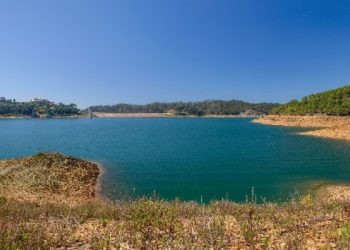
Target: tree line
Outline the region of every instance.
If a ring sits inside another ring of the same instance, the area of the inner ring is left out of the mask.
[[[197,116],[210,115],[238,115],[242,113],[242,112],[251,111],[257,114],[266,114],[270,113],[272,109],[278,106],[278,104],[272,103],[250,103],[242,101],[234,100],[229,101],[217,100],[206,100],[208,101],[194,102],[175,102],[165,103],[157,102],[143,105],[125,104],[121,103],[121,104],[112,105],[94,106],[90,107],[91,112],[119,113],[172,113],[176,115],[193,115]]]
[[[39,117],[46,116],[44,117],[59,116],[67,116],[80,115],[81,111],[77,107],[77,105],[73,104],[68,105],[61,103],[54,103],[49,101],[37,102],[18,102],[14,100],[6,100],[2,99],[0,102],[0,116],[14,116],[35,117]]]
[[[350,115],[350,85],[331,90],[311,95],[302,98],[301,100],[293,100],[283,105],[277,107],[272,110],[272,114],[291,115],[325,114],[330,115],[339,115],[341,116]]]

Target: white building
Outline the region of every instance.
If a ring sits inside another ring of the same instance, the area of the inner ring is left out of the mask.
[[[45,102],[48,102],[48,100],[44,98],[40,98],[34,97],[36,98],[33,98],[29,101],[39,103]]]

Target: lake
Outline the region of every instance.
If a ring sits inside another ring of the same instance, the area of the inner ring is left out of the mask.
[[[112,199],[121,199],[155,194],[166,199],[192,200],[205,202],[215,199],[229,199],[235,201],[244,201],[253,186],[259,200],[261,196],[269,200],[285,200],[296,192],[304,192],[305,188],[320,183],[350,181],[350,142],[324,139],[295,135],[302,129],[268,126],[252,123],[250,119],[212,119],[190,118],[119,118],[117,119],[96,119],[0,120],[0,159],[31,155],[38,152],[55,151],[81,158],[99,162],[104,165],[105,170],[102,179],[102,188],[105,195]]]

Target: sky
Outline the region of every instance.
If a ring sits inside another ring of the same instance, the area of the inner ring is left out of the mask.
[[[237,99],[253,102],[284,102],[313,93],[345,85],[350,83],[350,1],[336,0],[148,0],[1,0],[0,5],[0,96],[24,101],[34,97],[44,97],[56,102],[75,103],[82,107],[100,104],[133,103],[140,104],[158,101],[196,101],[210,99]]]

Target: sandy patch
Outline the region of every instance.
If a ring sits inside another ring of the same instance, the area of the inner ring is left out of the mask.
[[[326,138],[339,139],[350,140],[350,117],[346,116],[329,116],[325,115],[301,116],[287,116],[269,115],[254,120],[253,122],[269,125],[281,126],[300,127],[310,128],[310,130],[305,132],[299,133],[303,135],[322,137]]]

